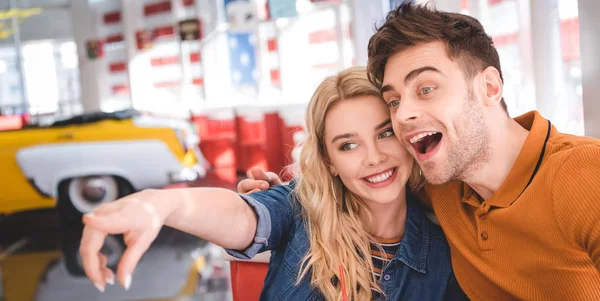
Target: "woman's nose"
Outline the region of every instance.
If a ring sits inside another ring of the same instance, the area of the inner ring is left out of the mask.
[[[374,166],[384,162],[387,156],[381,151],[380,146],[379,148],[375,142],[373,145],[367,147],[367,151],[365,159],[365,164],[369,166]]]

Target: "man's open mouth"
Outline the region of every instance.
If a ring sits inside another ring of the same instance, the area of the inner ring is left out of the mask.
[[[411,145],[416,152],[420,154],[426,154],[431,151],[434,150],[441,140],[443,135],[439,132],[423,132],[412,137],[409,141]]]

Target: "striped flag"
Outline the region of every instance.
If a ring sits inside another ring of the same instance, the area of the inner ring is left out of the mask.
[[[255,49],[256,37],[253,32],[256,25],[256,11],[250,1],[244,0],[225,0],[224,3],[228,22],[230,26],[230,31],[228,34],[228,46],[230,61],[231,82],[235,86],[256,85],[258,76],[258,71],[256,68],[256,58]]]

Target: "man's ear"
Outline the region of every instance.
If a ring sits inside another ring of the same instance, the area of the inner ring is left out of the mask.
[[[503,88],[502,84],[502,80],[499,71],[494,67],[490,66],[482,71],[481,76],[481,85],[482,97],[484,101],[484,105],[488,107],[499,105],[502,99]]]

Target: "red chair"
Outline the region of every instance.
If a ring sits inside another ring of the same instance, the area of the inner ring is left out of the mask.
[[[248,118],[242,115],[236,116],[237,140],[237,149],[236,153],[237,165],[237,169],[239,173],[245,174],[248,169],[255,166],[259,166],[265,170],[269,169],[266,152],[266,131],[264,115],[260,118]]]
[[[196,126],[201,139],[199,147],[202,153],[211,166],[207,171],[206,177],[200,181],[199,186],[214,186],[230,188],[234,188],[237,182],[236,167],[236,128],[234,119],[215,119],[205,116],[194,116],[192,119]]]
[[[251,260],[242,260],[236,259],[226,253],[225,258],[230,262],[231,282],[233,301],[255,301],[259,299],[264,283],[268,268],[268,263],[270,255],[270,252],[266,252],[257,255],[256,257]]]
[[[15,130],[23,128],[24,120],[20,115],[8,115],[6,116],[0,116],[0,131],[7,130]]]

